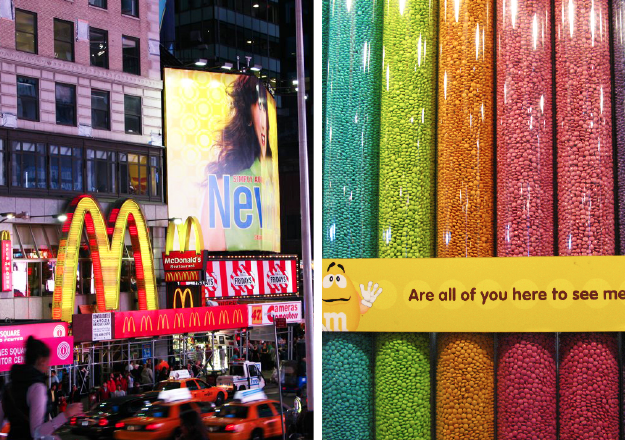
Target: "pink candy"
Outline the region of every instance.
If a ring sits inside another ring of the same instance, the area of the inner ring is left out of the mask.
[[[566,333],[561,335],[560,350],[560,440],[598,439],[619,439],[619,371],[616,335],[595,333],[571,334]]]
[[[556,440],[556,375],[555,334],[521,333],[502,335],[499,340],[497,379],[498,439],[528,439],[539,438],[545,440]]]
[[[557,123],[558,243],[559,255],[607,255],[615,253],[615,238],[611,104],[610,50],[607,0],[555,0],[556,20],[556,95]]]

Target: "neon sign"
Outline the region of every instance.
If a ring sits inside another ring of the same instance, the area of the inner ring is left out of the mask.
[[[71,203],[61,233],[55,276],[55,286],[52,307],[52,318],[71,322],[74,309],[79,252],[83,228],[87,230],[87,236],[92,258],[97,307],[97,311],[117,310],[119,306],[119,285],[125,233],[128,228],[131,240],[135,266],[138,294],[138,310],[158,310],[158,300],[154,272],[153,253],[145,219],[139,204],[130,199],[124,200],[112,209],[107,222],[97,201],[89,195],[83,195],[75,198]]]

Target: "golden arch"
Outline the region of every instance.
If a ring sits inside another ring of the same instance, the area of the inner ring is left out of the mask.
[[[4,241],[5,240],[11,240],[10,233],[9,231],[5,230],[3,230],[0,235],[0,240]]]
[[[172,221],[169,222],[167,230],[166,241],[166,246],[165,253],[167,254],[174,250],[174,244],[176,231],[178,232],[179,246],[181,253],[189,250],[191,232],[192,228],[195,236],[195,252],[199,255],[204,249],[203,235],[200,223],[196,217],[189,216],[183,224],[177,225]]]
[[[125,230],[129,230],[135,262],[139,310],[158,310],[158,299],[154,272],[153,253],[144,215],[139,205],[133,200],[127,199],[112,209],[107,223],[97,202],[92,196],[83,195],[75,198],[70,204],[67,220],[63,224],[60,240],[55,275],[55,286],[52,307],[52,318],[71,322],[74,308],[79,252],[83,227],[86,228],[92,256],[97,306],[98,311],[115,310],[119,309],[119,285]]]
[[[190,298],[190,307],[193,308],[194,306],[193,299],[193,295],[191,291],[191,289],[187,288],[185,289],[177,288],[174,293],[174,295],[173,308],[176,309],[176,301],[179,297],[180,299],[180,308],[185,308],[184,303],[185,305],[185,301],[187,294],[188,294]]]

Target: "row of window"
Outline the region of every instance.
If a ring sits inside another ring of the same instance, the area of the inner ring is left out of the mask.
[[[159,150],[150,154],[109,151],[85,146],[64,145],[60,142],[43,142],[14,140],[10,140],[10,149],[5,148],[5,141],[0,138],[0,185],[6,186],[9,181],[12,188],[74,192],[100,193],[104,195],[132,195],[148,197],[152,199],[162,200],[162,161]],[[9,179],[4,167],[6,155],[11,174]]]
[[[39,80],[33,77],[17,76],[17,117],[24,120],[39,121]],[[56,123],[60,125],[76,126],[77,122],[76,95],[76,85],[56,83],[55,88],[56,112]],[[101,90],[91,89],[91,125],[93,129],[110,130],[110,92]],[[142,134],[141,97],[128,95],[124,95],[124,110],[125,132],[131,134]]]
[[[138,0],[121,0],[121,6],[122,14],[137,17],[139,16]],[[104,9],[107,9],[107,0],[89,0],[89,5],[97,7]]]
[[[38,48],[37,14],[33,12],[16,9],[15,14],[15,24],[16,50],[37,54]],[[74,47],[74,22],[62,20],[54,18],[54,46],[55,58],[71,62],[75,62]],[[108,31],[89,26],[90,56],[90,65],[109,69]],[[122,35],[123,72],[140,75],[140,50],[139,39],[133,37]]]
[[[198,9],[207,6],[216,6],[225,8],[264,21],[275,24],[279,24],[279,6],[276,2],[265,0],[177,0],[175,3],[177,13]]]

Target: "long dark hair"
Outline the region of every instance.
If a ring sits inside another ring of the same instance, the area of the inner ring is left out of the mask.
[[[257,77],[253,76],[242,75],[229,85],[227,92],[231,99],[231,119],[227,126],[223,129],[220,141],[214,146],[220,150],[216,161],[207,164],[207,173],[221,176],[225,174],[231,175],[251,167],[254,162],[261,155],[261,148],[256,135],[251,110],[252,106],[261,103],[267,110],[267,91],[265,87]],[[269,143],[269,122],[267,114],[266,156],[271,157],[271,149]]]
[[[26,342],[25,359],[25,364],[29,365],[34,366],[39,358],[46,358],[50,357],[50,349],[45,343],[40,340],[36,339],[32,336],[29,336]]]
[[[193,410],[185,411],[180,414],[181,425],[183,425],[188,429],[189,435],[184,439],[198,439],[207,440],[208,438],[206,427],[205,427],[199,414]]]

